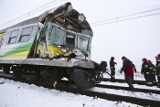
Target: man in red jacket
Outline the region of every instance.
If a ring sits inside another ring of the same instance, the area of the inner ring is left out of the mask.
[[[129,86],[129,89],[133,91],[134,91],[133,82],[134,71],[134,67],[132,61],[131,61],[125,57],[123,55],[122,59],[123,61],[123,65],[121,69],[121,74],[123,70],[125,75],[125,80]]]

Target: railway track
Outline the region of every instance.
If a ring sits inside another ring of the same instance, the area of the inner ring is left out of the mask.
[[[104,88],[115,89],[120,89],[130,91],[128,87],[118,86],[111,85],[101,84],[96,84],[96,87]],[[135,90],[134,91],[138,92],[151,93],[160,94],[160,90],[154,90],[148,89],[134,88]]]
[[[69,84],[65,82],[61,84],[57,84],[56,90],[57,89],[63,91],[71,92],[72,93],[85,95],[97,98],[97,97],[100,98],[113,101],[117,101],[119,103],[123,101],[132,103],[137,104],[143,106],[158,107],[159,107],[160,103],[160,101],[153,100],[147,99],[138,98],[134,97],[119,95],[114,94],[110,93],[104,93],[95,91],[88,89],[82,89],[76,88],[70,85],[67,85]],[[0,72],[0,77],[3,78],[12,80],[17,81],[24,82],[30,84],[34,84],[38,86],[44,86],[42,87],[53,89],[53,86],[50,84],[46,84],[42,82],[38,81],[27,81],[23,79],[18,80],[18,79],[13,78],[12,75],[8,75],[1,73]],[[106,88],[108,87],[106,86],[105,86]],[[100,88],[100,85],[99,86]]]
[[[102,78],[101,81],[106,81],[114,82],[118,82],[125,83],[125,80],[123,79],[116,79],[113,81],[110,80],[112,79],[108,78]],[[139,80],[135,80],[134,79],[133,84],[144,85],[146,85],[146,82],[144,81]],[[157,86],[159,84],[157,82],[152,85],[153,86]]]

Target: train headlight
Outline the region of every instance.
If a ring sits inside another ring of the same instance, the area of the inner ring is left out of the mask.
[[[79,14],[78,19],[79,22],[83,22],[85,20],[85,16],[83,14]]]

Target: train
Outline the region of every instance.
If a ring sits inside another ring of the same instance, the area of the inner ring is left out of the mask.
[[[68,2],[64,4],[55,8],[50,9],[46,11],[42,14],[38,16],[23,21],[19,23],[0,30],[0,65],[2,69],[2,73],[9,74],[13,75],[13,77],[18,79],[30,77],[25,75],[30,75],[38,80],[38,79],[42,79],[48,83],[52,84],[55,88],[57,84],[60,84],[63,79],[67,79],[71,83],[79,87],[94,86],[98,81],[99,83],[102,76],[102,72],[101,74],[102,69],[106,69],[102,65],[92,60],[91,59],[91,45],[93,34],[90,24],[87,22],[86,18],[83,13],[79,13],[77,10],[73,9],[72,4]]]

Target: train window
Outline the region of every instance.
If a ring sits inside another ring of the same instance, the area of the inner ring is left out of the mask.
[[[62,30],[58,28],[54,27],[53,27],[50,35],[46,35],[49,37],[47,37],[50,44],[59,45],[63,45],[64,38],[65,36],[65,32]]]
[[[28,41],[32,32],[32,27],[26,27],[28,28],[24,28],[20,37],[19,42],[24,42]]]
[[[82,49],[83,50],[88,50],[89,42],[89,38],[88,38],[84,36],[80,36],[79,34],[78,39],[78,48]]]
[[[16,42],[18,33],[18,30],[13,30],[15,31],[12,31],[9,39],[8,44],[12,44]]]
[[[70,48],[74,48],[75,46],[75,34],[67,33],[66,36],[66,46]]]
[[[3,44],[5,32],[0,32],[0,48],[2,44]]]

